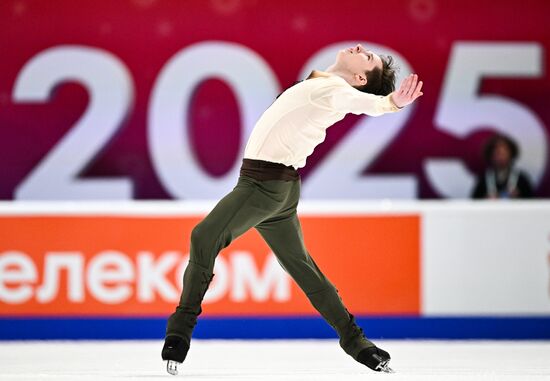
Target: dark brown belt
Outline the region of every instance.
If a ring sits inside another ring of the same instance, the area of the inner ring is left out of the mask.
[[[261,160],[247,159],[243,159],[243,163],[240,171],[240,175],[249,177],[260,181],[275,180],[292,181],[301,179],[298,173],[293,167],[278,163],[275,163]]]

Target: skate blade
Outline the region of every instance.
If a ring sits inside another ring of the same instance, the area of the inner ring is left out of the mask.
[[[172,360],[168,360],[166,365],[166,369],[169,374],[174,375],[174,376],[178,374],[178,365],[181,364],[177,362]]]
[[[395,371],[391,368],[389,366],[389,361],[391,360],[387,360],[382,362],[376,367],[376,371],[378,371],[386,373],[395,373]]]

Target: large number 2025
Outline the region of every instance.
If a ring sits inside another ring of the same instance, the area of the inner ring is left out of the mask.
[[[49,49],[33,57],[21,70],[14,87],[14,100],[21,102],[46,102],[55,87],[66,81],[78,81],[90,92],[90,102],[86,111],[76,124],[42,160],[16,189],[16,199],[132,199],[132,185],[130,179],[79,179],[78,175],[118,130],[133,104],[133,81],[124,64],[111,54],[103,50],[82,46],[62,46]],[[254,52],[238,44],[211,41],[192,45],[177,53],[163,68],[153,88],[148,115],[148,142],[153,165],[162,184],[175,199],[219,198],[234,184],[238,171],[239,161],[223,177],[213,178],[204,171],[193,154],[187,134],[187,113],[193,91],[200,82],[212,77],[220,78],[230,85],[238,100],[244,131],[242,135],[246,138],[260,115],[272,102],[280,88],[268,64]],[[415,198],[417,194],[417,180],[414,175],[388,176],[362,176],[361,171],[371,163],[397,135],[410,117],[412,106],[402,112],[379,118],[364,118],[314,170],[305,182],[303,193],[305,198]],[[469,126],[456,117],[458,107],[468,101],[478,115],[488,114],[480,100],[475,101],[476,85],[481,76],[472,73],[499,75],[540,75],[541,47],[531,44],[476,44],[455,45],[436,121],[442,130],[462,137],[475,130],[474,119]],[[530,147],[530,154],[521,157],[536,181],[542,176],[546,155],[543,125],[532,112],[515,102],[499,99],[496,106],[501,113],[506,105],[506,115],[513,114],[520,125],[512,125],[501,118],[489,119],[495,127],[519,139],[521,147]],[[473,178],[458,161],[427,160],[426,167],[429,180],[442,196],[454,197],[466,195],[464,184],[471,185]],[[512,48],[522,52],[524,66],[507,66],[490,72],[490,53],[486,60],[469,61],[471,50],[485,52],[489,48],[496,55],[504,49]],[[312,69],[328,67],[339,49],[350,46],[353,42],[341,42],[322,49],[307,62],[300,74],[301,79]],[[396,52],[383,46],[365,43],[375,51],[395,56],[402,69],[401,76],[412,72],[409,63]],[[470,75],[466,84],[457,85],[456,75]],[[527,137],[520,131],[529,131]]]

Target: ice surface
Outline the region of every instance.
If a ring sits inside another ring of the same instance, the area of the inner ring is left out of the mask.
[[[216,380],[346,380],[389,380],[393,381],[438,380],[550,380],[550,342],[514,342],[502,341],[484,342],[474,341],[464,342],[450,341],[376,341],[380,346],[392,353],[391,365],[397,373],[393,374],[382,374],[376,373],[355,362],[342,352],[335,340],[290,341],[194,341],[186,361],[180,368],[180,375],[173,377],[165,372],[165,363],[160,360],[161,341],[100,341],[0,342],[0,380],[152,380],[180,379],[205,381]]]

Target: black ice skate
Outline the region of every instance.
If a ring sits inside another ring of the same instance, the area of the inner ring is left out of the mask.
[[[353,315],[349,314],[350,319],[343,327],[339,327],[338,331],[340,338],[340,345],[344,350],[348,354],[361,364],[365,365],[374,371],[390,373],[395,373],[388,365],[391,358],[389,353],[379,348],[373,343],[365,337],[363,330],[356,323]]]
[[[172,375],[178,375],[178,365],[182,363],[185,359],[190,346],[185,340],[177,336],[167,336],[163,347],[161,356],[163,360],[167,361],[167,372]]]
[[[375,371],[390,373],[394,373],[393,369],[388,366],[389,362],[391,358],[389,353],[375,346],[368,348],[364,349],[358,354],[357,361],[365,365],[371,369]]]

